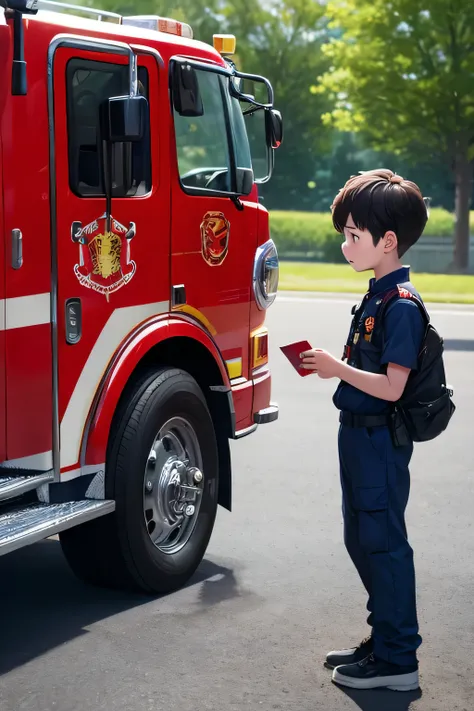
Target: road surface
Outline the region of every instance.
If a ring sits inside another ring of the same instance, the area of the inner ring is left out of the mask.
[[[235,475],[234,513],[220,511],[208,553],[197,575],[184,590],[157,600],[88,588],[75,580],[63,560],[57,541],[47,541],[0,559],[2,630],[0,641],[0,709],[6,711],[228,711],[246,709],[268,711],[354,711],[472,711],[474,695],[472,641],[474,637],[473,425],[474,413],[474,310],[436,307],[432,319],[446,339],[448,376],[455,389],[456,413],[449,430],[435,442],[418,445],[412,463],[412,491],[408,514],[409,531],[415,552],[419,597],[419,617],[424,643],[420,650],[422,692],[346,692],[334,686],[323,663],[326,650],[358,642],[366,634],[364,593],[343,546],[336,450],[337,415],[330,401],[335,382],[297,376],[278,350],[278,346],[303,337],[339,355],[347,332],[351,302],[342,297],[330,300],[301,296],[295,300],[282,295],[270,311],[274,396],[282,408],[279,421],[232,445]]]

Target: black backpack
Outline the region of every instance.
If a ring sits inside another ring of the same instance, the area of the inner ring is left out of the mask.
[[[416,303],[424,318],[426,327],[418,358],[418,369],[411,371],[403,394],[399,401],[395,403],[392,418],[392,430],[396,443],[405,444],[407,432],[412,441],[420,442],[432,440],[445,430],[456,408],[452,400],[453,391],[447,383],[443,358],[444,346],[443,339],[431,324],[429,314],[422,302],[405,284],[398,286],[387,293],[383,298],[377,314],[376,323],[382,323],[385,310],[395,298],[408,298]]]

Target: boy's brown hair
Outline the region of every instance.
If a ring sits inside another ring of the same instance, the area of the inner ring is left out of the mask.
[[[364,172],[350,178],[339,192],[331,206],[333,223],[336,230],[342,234],[350,213],[357,228],[371,232],[375,246],[387,231],[392,231],[397,235],[398,245],[398,256],[401,257],[419,238],[423,232],[428,218],[427,205],[418,186],[387,169],[378,169]]]

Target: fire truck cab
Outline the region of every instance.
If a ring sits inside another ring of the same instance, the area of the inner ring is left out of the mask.
[[[240,438],[278,417],[278,406],[272,402],[265,313],[277,295],[278,255],[270,236],[268,214],[258,197],[258,184],[270,179],[275,152],[282,140],[281,116],[274,108],[272,87],[265,78],[239,72],[232,58],[236,38],[217,34],[212,46],[193,40],[190,26],[164,17],[128,17],[46,0],[0,0],[0,266],[0,555],[58,533],[66,559],[76,574],[89,583],[161,593],[181,587],[200,564],[211,535],[218,505],[231,509],[231,468],[229,440]],[[251,142],[261,150],[257,158]]]

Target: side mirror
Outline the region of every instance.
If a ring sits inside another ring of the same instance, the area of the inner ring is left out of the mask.
[[[241,195],[245,196],[249,195],[252,191],[254,183],[254,174],[252,169],[244,168],[237,168],[237,193]]]
[[[148,101],[144,96],[136,95],[134,96],[124,96],[112,97],[106,100],[103,105],[102,122],[102,139],[109,143],[127,143],[138,142],[144,138],[148,113]]]
[[[199,117],[204,115],[204,109],[199,89],[199,85],[197,75],[195,70],[191,65],[177,62],[173,62],[171,77],[171,90],[174,108],[180,116],[189,117]]]
[[[23,14],[36,14],[38,10],[38,0],[6,0],[1,5],[6,8],[17,11]]]
[[[265,119],[267,143],[270,148],[275,149],[279,148],[283,140],[283,123],[281,113],[274,109],[266,110]]]

